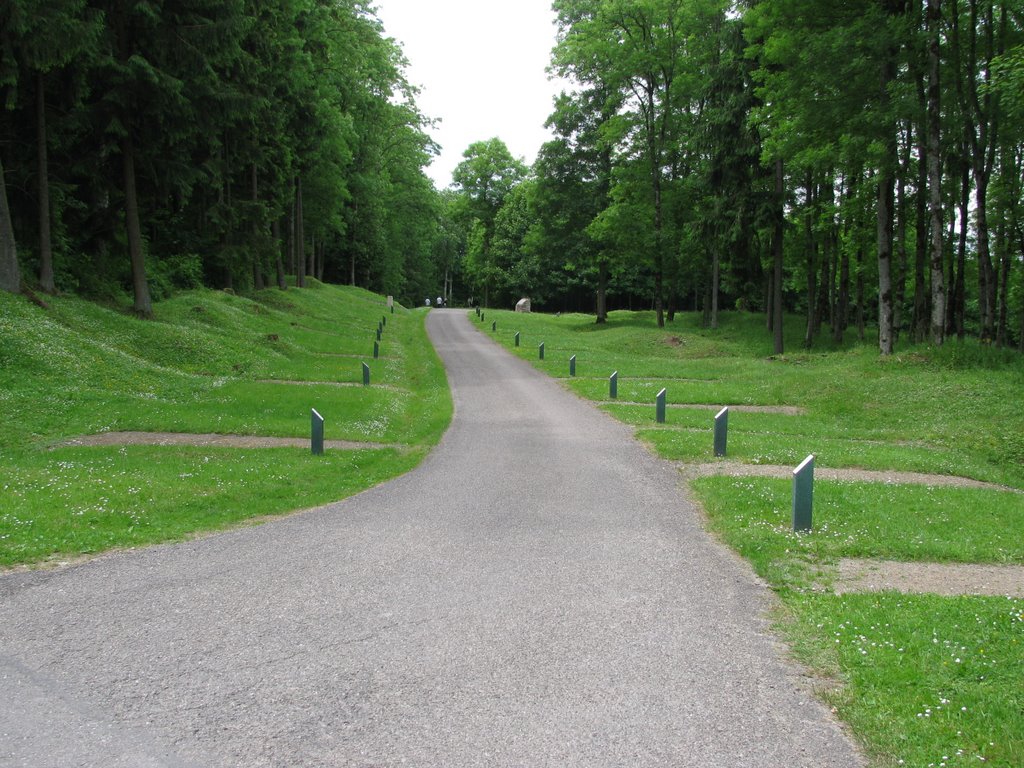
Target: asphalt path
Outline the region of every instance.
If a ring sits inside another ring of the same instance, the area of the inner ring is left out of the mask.
[[[194,541],[105,556],[74,567],[0,575],[0,766],[48,766],[706,766],[862,766],[863,760],[768,629],[769,594],[746,564],[705,534],[672,466],[654,458],[619,424],[495,345],[459,311],[434,311],[427,318],[431,337],[445,363],[456,407],[453,423],[439,446],[418,469],[396,480],[337,504]]]

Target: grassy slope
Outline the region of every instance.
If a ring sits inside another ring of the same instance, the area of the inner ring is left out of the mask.
[[[56,298],[46,312],[17,297],[0,294],[0,475],[0,566],[175,539],[263,515],[279,514],[343,498],[412,468],[438,440],[451,419],[451,402],[443,369],[426,337],[422,310],[387,313],[382,298],[361,290],[315,284],[305,291],[266,291],[251,299],[210,291],[187,293],[156,306],[156,321],[144,322],[75,298]],[[395,443],[395,448],[327,452],[322,458],[296,448],[239,449],[176,447],[55,448],[70,437],[107,431],[138,430],[309,437],[309,412],[313,406],[326,418],[326,439]],[[330,383],[360,383],[363,359],[371,365],[374,387],[338,387]],[[386,318],[380,361],[371,359],[376,327]],[[319,384],[281,384],[272,380],[326,382]]]
[[[1024,600],[1005,598],[911,596],[892,593],[833,596],[827,590],[839,558],[847,556],[961,562],[1024,563],[1024,495],[1005,491],[816,481],[814,533],[796,536],[790,529],[791,483],[764,478],[708,477],[692,484],[714,531],[746,557],[780,596],[779,623],[800,659],[839,686],[822,694],[851,726],[876,766],[1024,765]],[[803,415],[731,412],[728,458],[747,463],[795,464],[814,451],[820,466],[910,470],[964,476],[1024,489],[1024,415],[1020,410],[1024,363],[1018,355],[953,343],[942,349],[911,349],[882,360],[873,347],[860,345],[773,357],[761,317],[726,314],[719,331],[703,331],[691,315],[657,330],[651,313],[614,313],[607,326],[596,326],[590,316],[557,317],[488,311],[480,329],[583,396],[606,402],[610,372],[619,371],[619,403],[601,406],[628,424],[663,457],[690,462],[711,462],[713,409],[669,408],[666,426],[654,425],[654,396],[664,386],[670,404],[799,406]],[[577,355],[577,378],[568,379],[568,357]],[[789,337],[786,348],[800,350],[800,337]],[[545,342],[545,361],[538,361],[538,343]],[[513,347],[514,332],[521,332],[521,347]]]

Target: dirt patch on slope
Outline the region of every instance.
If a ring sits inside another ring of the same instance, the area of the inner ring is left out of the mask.
[[[893,590],[906,593],[928,593],[948,596],[969,595],[982,595],[1024,597],[1024,565],[994,565],[955,563],[950,564],[854,559],[842,559],[839,566],[839,573],[834,586],[836,594]]]
[[[992,483],[962,477],[887,470],[882,471],[859,469],[826,468],[816,467],[814,471],[815,478],[819,479],[941,486],[969,488],[980,488],[1020,493],[1020,490]],[[758,477],[767,477],[783,479],[791,478],[794,467],[777,465],[758,465],[724,461],[708,463],[680,465],[681,473],[688,479],[713,476]]]
[[[77,437],[57,444],[52,447],[100,446],[137,445],[219,447],[241,448],[294,447],[309,448],[312,442],[308,439],[260,436],[123,431],[125,432],[109,432]],[[324,445],[327,449],[350,450],[384,449],[388,448],[401,449],[405,447],[397,444],[332,440],[325,440]]]

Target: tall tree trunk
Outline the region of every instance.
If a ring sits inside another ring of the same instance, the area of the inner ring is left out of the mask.
[[[975,220],[976,224],[979,283],[979,310],[981,326],[981,341],[986,342],[992,341],[994,336],[995,313],[996,276],[992,259],[987,211],[987,189],[989,181],[987,172],[975,166]]]
[[[317,255],[317,245],[316,232],[311,233],[310,249],[308,257],[308,266],[307,273],[311,278],[315,278],[317,273],[316,257]]]
[[[932,344],[941,345],[944,340],[946,311],[946,293],[944,281],[943,226],[940,130],[941,126],[940,97],[940,52],[939,27],[941,20],[941,0],[927,0],[928,61],[927,112],[927,146],[926,151],[928,180],[931,248],[930,261],[931,305],[930,335]]]
[[[884,355],[892,354],[894,342],[893,327],[893,303],[891,269],[893,236],[892,232],[894,192],[891,172],[884,170],[879,173],[877,204],[877,241],[879,284],[879,304],[878,308],[879,346],[880,353]]]
[[[784,251],[783,247],[784,227],[784,173],[783,162],[781,158],[777,158],[775,162],[775,182],[774,186],[775,200],[775,219],[772,243],[773,265],[772,292],[772,315],[773,346],[774,354],[779,355],[784,354],[783,315],[782,295]]]
[[[864,343],[866,334],[866,320],[865,313],[866,291],[863,262],[864,258],[863,248],[858,246],[857,255],[856,284],[856,295],[855,297],[857,309],[856,314],[856,322],[858,330],[858,340]]]
[[[129,134],[121,142],[122,153],[127,237],[129,246],[134,299],[133,312],[142,317],[151,318],[153,314],[150,294],[146,277],[145,259],[138,206],[134,160],[134,148]]]
[[[909,171],[911,149],[910,144],[910,130],[908,129],[905,144],[905,159],[900,160],[896,177],[896,192],[894,214],[894,237],[893,250],[895,279],[893,283],[893,326],[892,334],[894,343],[899,340],[899,335],[904,325],[903,314],[908,271],[908,262],[906,242],[907,229],[906,224],[906,175]],[[912,319],[912,326],[916,318],[916,314]]]
[[[653,75],[648,75],[645,91],[646,100],[645,107],[645,118],[649,159],[651,170],[651,187],[654,212],[654,252],[653,256],[654,272],[654,307],[657,317],[657,326],[662,329],[665,323],[664,312],[664,278],[662,173],[661,152],[659,146],[655,119],[656,109],[656,81]],[[664,105],[662,109],[669,110],[668,105]]]
[[[0,289],[13,293],[19,293],[21,288],[20,268],[18,263],[16,245],[6,192],[6,184],[2,162],[0,158]]]
[[[833,323],[833,340],[838,344],[842,343],[845,330],[848,322],[849,308],[850,261],[848,252],[846,248],[840,248],[839,279],[838,285],[835,317]]]
[[[283,261],[282,248],[284,244],[282,243],[280,221],[279,219],[275,219],[272,225],[272,238],[275,244],[277,285],[281,291],[287,290],[286,276]]]
[[[877,252],[879,289],[878,310],[879,350],[882,355],[891,355],[894,347],[894,322],[893,289],[891,273],[893,246],[894,205],[895,201],[893,169],[897,163],[897,146],[895,129],[893,125],[885,140],[885,155],[878,173],[877,200]],[[896,75],[895,50],[889,49],[885,54],[881,69],[880,86],[881,103],[887,112],[890,104],[888,86]]]
[[[48,180],[48,164],[45,83],[45,73],[39,72],[36,79],[37,83],[36,103],[37,117],[37,170],[39,233],[40,246],[39,259],[39,277],[41,290],[52,294],[56,292],[54,277],[51,231],[50,196]]]
[[[925,132],[919,136],[918,147],[919,155],[917,189],[915,196],[915,258],[914,339],[916,343],[921,343],[928,339],[930,310],[929,306],[930,294],[927,277],[928,253],[928,223],[927,212],[928,200],[924,191],[928,186],[928,171],[926,159],[927,154]]]
[[[829,228],[821,243],[820,276],[816,305],[814,334],[819,334],[823,323],[826,317],[832,323],[834,267],[836,240],[834,223]],[[834,204],[833,187],[834,179],[828,173],[819,187],[819,200],[823,199],[831,213]]]
[[[303,201],[301,175],[297,175],[295,181],[295,258],[297,270],[297,287],[304,288],[306,284],[305,278],[306,274]]]
[[[256,212],[258,201],[258,170],[255,161],[251,167],[251,178],[253,211],[253,240],[252,257],[254,290],[261,291],[266,287],[263,273],[262,252],[259,246],[259,234],[260,228]]]
[[[1009,282],[1012,260],[1012,227],[1008,236],[1007,231],[1007,225],[1005,218],[1000,221],[997,239],[1000,268],[998,278],[998,309],[996,327],[996,346],[1002,348],[1007,345],[1008,323]]]
[[[805,182],[807,204],[804,217],[805,231],[806,266],[806,296],[807,310],[804,347],[808,349],[812,347],[815,328],[816,298],[815,290],[817,285],[816,262],[816,247],[814,235],[813,220],[815,204],[814,184],[812,172],[808,172]]]
[[[956,300],[954,311],[958,341],[963,341],[966,334],[966,258],[968,237],[969,219],[970,173],[969,164],[964,164],[961,183],[961,197],[959,203],[959,215],[960,225],[957,255],[957,274],[955,286]]]
[[[712,245],[712,268],[711,283],[710,287],[711,291],[711,304],[710,329],[718,329],[720,277],[720,258],[719,245],[717,239]]]
[[[598,260],[598,280],[596,298],[596,323],[602,324],[607,322],[607,292],[608,270],[608,263],[606,259],[602,258]]]

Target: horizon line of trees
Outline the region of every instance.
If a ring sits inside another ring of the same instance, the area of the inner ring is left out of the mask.
[[[424,170],[437,150],[426,132],[431,123],[415,106],[416,90],[405,79],[406,62],[398,44],[386,36],[370,0],[4,0],[0,16],[0,288],[17,292],[23,281],[42,292],[68,291],[101,298],[130,293],[136,314],[151,317],[153,298],[198,285],[249,291],[292,281],[301,288],[308,276],[360,285],[410,301],[434,291],[440,199]]]
[[[528,294],[539,307],[577,305],[582,292],[602,323],[610,301],[644,297],[662,326],[680,309],[695,309],[713,329],[723,306],[763,311],[777,352],[782,352],[782,311],[799,312],[806,318],[805,346],[827,331],[837,344],[853,329],[862,340],[868,326],[877,327],[879,351],[890,355],[897,338],[936,344],[971,332],[987,343],[1024,346],[1024,2],[1017,0],[554,0],[559,32],[551,69],[577,85],[558,99],[548,124],[556,134],[528,169],[497,139],[475,143],[456,172],[442,219],[462,255],[463,276],[477,297],[506,304]]]

